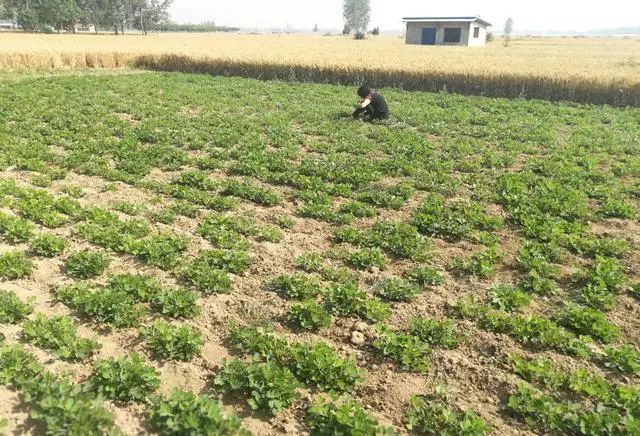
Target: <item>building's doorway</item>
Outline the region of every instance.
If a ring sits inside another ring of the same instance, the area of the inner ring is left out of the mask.
[[[422,45],[435,45],[436,41],[436,28],[434,27],[429,27],[427,28],[422,28]]]

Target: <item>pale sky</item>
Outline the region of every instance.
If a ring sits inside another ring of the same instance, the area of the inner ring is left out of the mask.
[[[515,20],[515,30],[572,30],[581,31],[604,28],[640,26],[640,0],[537,0],[526,1],[510,0],[454,0],[435,2],[424,0],[371,0],[372,14],[371,27],[379,26],[385,31],[402,29],[401,17],[406,16],[440,16],[479,15],[493,24],[493,31],[502,31],[504,21],[510,16]],[[183,23],[199,23],[205,21],[214,21],[219,25],[239,26],[245,28],[283,28],[310,29],[317,23],[321,29],[336,29],[342,27],[342,0],[199,0],[175,0],[170,10],[172,20]]]

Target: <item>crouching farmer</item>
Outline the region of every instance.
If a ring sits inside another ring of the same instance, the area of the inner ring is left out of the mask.
[[[384,97],[376,92],[372,91],[367,85],[363,85],[358,89],[357,93],[363,100],[358,105],[353,114],[354,119],[358,119],[361,118],[368,121],[377,120],[383,120],[388,118],[389,114],[388,107]]]

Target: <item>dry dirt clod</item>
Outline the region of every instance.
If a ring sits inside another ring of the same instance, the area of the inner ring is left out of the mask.
[[[368,327],[369,326],[365,323],[361,321],[358,321],[353,324],[353,328],[356,332],[360,332],[363,333],[367,331]]]
[[[353,331],[351,335],[351,343],[354,345],[361,345],[365,342],[365,338],[363,334],[361,332],[357,331]]]

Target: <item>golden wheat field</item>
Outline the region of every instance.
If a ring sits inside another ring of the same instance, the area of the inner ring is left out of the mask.
[[[154,70],[250,77],[261,79],[328,83],[351,85],[365,80],[377,86],[436,92],[445,90],[456,93],[510,98],[519,97],[626,106],[640,106],[640,39],[604,38],[531,38],[515,39],[508,48],[498,40],[482,48],[408,46],[400,36],[371,37],[363,42],[340,36],[300,35],[207,34],[163,34],[114,36],[110,35],[48,35],[0,33],[0,70],[51,70],[85,68],[110,68],[131,66]]]
[[[405,45],[401,37],[386,36],[371,38],[365,41],[357,41],[340,36],[211,34],[155,34],[146,36],[134,35],[117,36],[109,35],[60,35],[0,34],[0,68],[4,69],[80,67],[101,65],[111,67],[118,66],[139,54],[178,54],[245,61],[261,61],[329,66],[353,65],[386,68],[394,70],[455,72],[493,74],[508,73],[551,76],[591,78],[606,81],[619,80],[640,83],[640,40],[611,38],[534,38],[515,40],[508,49],[499,41],[488,44],[486,48],[442,47],[426,47]],[[371,59],[382,59],[383,65],[371,65]]]

